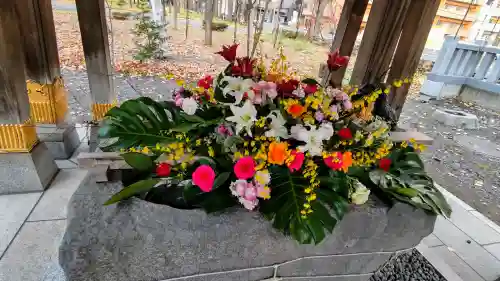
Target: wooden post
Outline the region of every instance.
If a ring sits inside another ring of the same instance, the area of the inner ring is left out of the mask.
[[[108,110],[114,106],[115,100],[115,94],[113,86],[113,71],[111,65],[111,61],[105,11],[104,0],[76,0],[76,4],[86,64],[92,100],[92,116],[95,121],[101,120]]]
[[[67,111],[67,96],[61,76],[54,22],[53,17],[52,8],[50,0],[19,0],[16,1],[19,18],[21,23],[20,28],[23,48],[24,50],[26,74],[28,79],[26,83],[30,102],[31,118],[35,123],[58,124],[64,123]]]
[[[26,82],[24,64],[24,58],[19,27],[20,22],[16,13],[15,1],[0,1],[0,152],[30,152],[33,147],[38,143],[35,126],[31,122],[30,118],[29,101],[26,86]]]
[[[406,78],[412,78],[417,68],[427,40],[428,35],[432,27],[434,19],[440,4],[440,0],[423,0],[419,1],[412,1],[410,5],[409,12],[405,19],[399,44],[396,51],[388,77],[388,81],[391,82],[397,79]],[[410,85],[405,83],[402,87],[394,88],[391,93],[388,100],[391,106],[395,109],[398,119],[407,96]]]
[[[347,0],[344,4],[338,26],[332,43],[331,50],[332,52],[339,49],[340,55],[345,56],[351,56],[362,22],[364,14],[368,4],[369,0]],[[331,83],[336,86],[341,86],[345,74],[346,68],[342,68],[337,71],[333,72],[330,79]]]
[[[366,83],[373,83],[387,72],[396,47],[410,2],[420,2],[421,0],[416,1],[406,0],[374,0],[358,54],[350,82],[353,85],[360,85]]]

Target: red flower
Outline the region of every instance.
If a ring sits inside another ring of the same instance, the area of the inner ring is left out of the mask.
[[[324,158],[324,162],[330,169],[335,170],[341,170],[343,167],[343,160],[342,153],[339,152],[335,152],[330,156],[326,158]]]
[[[291,155],[293,158],[293,160],[289,163],[287,165],[290,171],[290,172],[294,172],[300,170],[303,164],[305,156],[304,153],[301,152],[296,150],[292,150],[294,151],[291,151]]]
[[[350,129],[348,128],[341,128],[337,133],[339,137],[343,140],[348,140],[353,138],[352,133]]]
[[[277,91],[283,95],[291,94],[293,91],[297,89],[300,83],[299,81],[294,79],[291,79],[287,81],[281,81],[281,82],[277,84]]]
[[[167,177],[170,175],[171,171],[171,167],[169,164],[165,163],[160,163],[156,168],[156,172],[157,176],[162,177]]]
[[[330,71],[335,71],[343,67],[347,66],[347,65],[349,61],[349,57],[347,56],[340,56],[339,54],[339,50],[337,49],[336,51],[328,54],[328,57],[327,64]]]
[[[241,180],[245,180],[253,177],[256,171],[255,168],[255,162],[251,156],[247,156],[238,160],[234,166],[234,171],[237,178]]]
[[[215,53],[221,55],[225,59],[230,62],[234,62],[236,58],[236,53],[238,46],[238,44],[235,44],[231,45],[224,45],[222,46],[223,50]]]
[[[391,166],[392,162],[392,160],[388,158],[384,158],[379,161],[379,165],[380,169],[384,170],[384,171],[388,172]]]
[[[232,69],[232,73],[233,75],[237,75],[245,77],[252,77],[253,75],[254,69],[254,65],[256,61],[255,59],[251,59],[248,57],[244,57],[242,58],[238,58],[236,59],[237,63],[237,66],[233,66]]]
[[[206,76],[202,78],[202,79],[198,81],[197,86],[205,89],[209,89],[212,85],[213,81],[213,77],[209,76],[211,75],[206,75]]]
[[[213,169],[208,165],[201,165],[193,172],[192,176],[192,180],[195,185],[199,187],[204,192],[208,192],[212,190],[214,181],[215,179],[215,173]]]
[[[307,94],[312,94],[316,92],[318,88],[318,85],[316,84],[307,84],[304,88],[304,92]]]
[[[241,75],[241,68],[239,66],[235,65],[234,64],[231,68],[231,74],[236,76]]]

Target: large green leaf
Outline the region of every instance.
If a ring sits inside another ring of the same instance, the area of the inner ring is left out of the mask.
[[[216,189],[222,186],[226,183],[230,176],[230,173],[228,172],[224,172],[220,174],[216,177],[216,178],[213,185],[213,189]]]
[[[108,205],[113,204],[139,194],[144,193],[152,189],[160,180],[161,179],[149,179],[145,180],[142,180],[135,183],[126,187],[119,192],[115,194],[108,200],[104,203],[104,205]]]
[[[159,103],[147,97],[141,97],[141,98],[124,102],[120,107],[115,107],[108,111],[99,132],[99,137],[113,140],[111,143],[101,148],[106,151],[113,150],[118,150],[122,148],[128,148],[140,145],[147,145],[152,146],[158,143],[164,144],[174,142],[174,138],[165,135],[164,132],[175,126],[180,121],[176,118],[178,109],[170,103]]]
[[[335,226],[347,210],[348,202],[340,195],[331,188],[322,186],[316,189],[317,199],[311,202],[311,208],[313,212],[304,217],[300,212],[303,208],[303,204],[307,202],[306,198],[307,194],[303,190],[309,186],[309,181],[305,179],[300,175],[291,174],[289,170],[285,167],[277,166],[271,166],[269,170],[271,174],[271,198],[267,200],[261,200],[260,211],[264,216],[272,221],[274,227],[287,235],[290,235],[300,243],[305,244],[313,243],[318,244],[325,238],[327,234],[332,232]]]
[[[124,153],[121,155],[124,159],[126,163],[130,165],[131,167],[140,171],[151,171],[153,167],[153,162],[151,158],[147,155],[140,153],[134,152],[130,152],[128,153]]]

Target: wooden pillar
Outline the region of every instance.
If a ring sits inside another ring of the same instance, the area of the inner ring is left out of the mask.
[[[402,27],[410,2],[419,2],[424,0],[413,1],[409,0],[374,0],[364,33],[350,82],[353,85],[360,85],[366,83],[373,83],[388,71],[401,31]]]
[[[436,14],[440,4],[440,0],[422,0],[411,2],[409,12],[404,22],[401,36],[388,77],[388,81],[391,82],[394,80],[404,78],[412,78],[417,68]],[[391,105],[395,110],[398,117],[399,117],[407,96],[410,85],[405,83],[402,87],[394,88],[391,93],[388,100]]]
[[[344,4],[339,22],[330,51],[332,52],[339,49],[340,55],[345,56],[351,56],[362,22],[364,14],[368,4],[369,0],[347,0]],[[332,85],[340,86],[345,74],[346,68],[342,68],[332,73],[330,80]]]
[[[0,1],[0,152],[30,152],[33,147],[38,143],[35,126],[31,122],[30,118],[29,101],[27,92],[24,65],[24,58],[19,27],[20,23],[16,12],[15,1]]]
[[[111,65],[111,61],[105,10],[104,0],[76,0],[77,11],[85,58],[92,100],[92,116],[95,121],[101,120],[108,110],[114,106],[115,100],[115,96],[113,84],[113,71]]]
[[[67,96],[61,76],[60,69],[57,46],[57,42],[53,17],[51,2],[50,0],[18,0],[16,1],[19,18],[21,23],[20,27],[22,44],[24,50],[26,74],[28,79],[26,83],[30,102],[31,118],[35,123],[57,124],[64,123],[67,111]]]

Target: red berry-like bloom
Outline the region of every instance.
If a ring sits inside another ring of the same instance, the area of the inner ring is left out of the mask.
[[[160,163],[156,168],[156,172],[157,176],[162,177],[167,177],[170,175],[171,171],[171,167],[169,164],[165,163]]]
[[[392,160],[388,158],[384,158],[379,161],[379,165],[380,169],[384,170],[384,171],[388,172],[391,166],[392,162]]]
[[[352,139],[353,136],[351,130],[348,128],[341,128],[337,133],[339,137],[343,140],[348,140]]]

